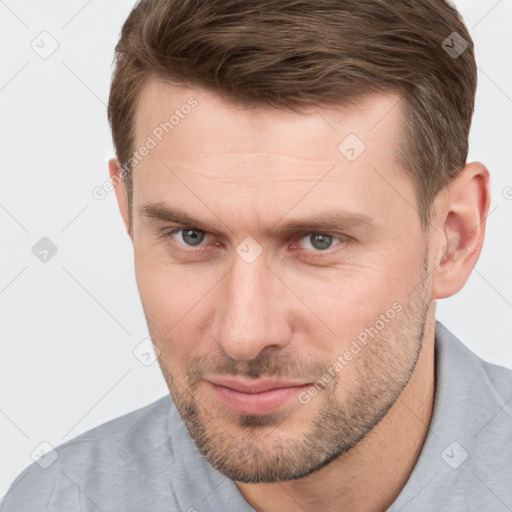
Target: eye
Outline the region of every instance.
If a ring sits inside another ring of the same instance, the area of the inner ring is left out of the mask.
[[[339,240],[344,243],[347,239],[347,237],[331,235],[332,234],[318,233],[309,233],[304,236],[300,239],[304,239],[308,244],[309,242],[310,247],[305,247],[299,243],[299,247],[315,251],[325,251],[331,248],[334,240]]]
[[[178,238],[178,242],[182,243],[187,246],[191,247],[195,247],[200,245],[205,238],[206,232],[198,229],[188,228],[178,228],[168,233],[169,236],[173,238]]]

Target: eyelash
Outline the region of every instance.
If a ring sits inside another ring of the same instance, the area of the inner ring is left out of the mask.
[[[300,240],[307,236],[317,234],[332,236],[335,239],[339,240],[339,243],[332,248],[326,249],[322,251],[313,251],[313,253],[308,255],[308,259],[315,260],[336,254],[342,247],[350,243],[352,239],[346,235],[345,235],[317,231],[315,232],[307,232],[300,234],[297,240]],[[197,231],[208,235],[209,233],[200,229],[186,226],[182,226],[169,230],[165,230],[162,234],[162,238],[167,239],[173,235],[183,230],[188,230]],[[180,246],[180,250],[187,254],[197,254],[209,249],[206,247],[200,246],[196,248],[184,249]],[[299,248],[298,250],[308,250]]]

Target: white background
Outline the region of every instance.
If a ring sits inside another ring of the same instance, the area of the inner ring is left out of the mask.
[[[148,335],[134,277],[132,247],[120,220],[113,191],[102,201],[93,198],[92,189],[108,180],[107,160],[114,155],[106,114],[113,52],[121,26],[134,3],[130,1],[100,1],[34,2],[9,0],[0,3],[1,27],[0,115],[1,165],[0,202],[1,237],[0,293],[1,331],[0,474],[0,497],[14,477],[33,460],[29,456],[43,440],[55,446],[101,423],[154,401],[168,392],[156,363],[145,368],[131,352]],[[511,60],[512,38],[512,4],[511,0],[456,1],[474,40],[479,70],[479,86],[470,144],[470,160],[482,160],[491,171],[493,196],[483,253],[463,292],[438,304],[438,318],[480,356],[489,361],[512,368],[512,272],[512,199],[512,188],[512,73]],[[47,59],[40,58],[30,45],[45,30],[58,42],[58,50]],[[31,247],[46,236],[58,247],[58,253],[45,264],[35,258]]]

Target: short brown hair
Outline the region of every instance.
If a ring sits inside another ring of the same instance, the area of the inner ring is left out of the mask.
[[[397,91],[405,107],[401,140],[398,145],[399,163],[414,179],[422,224],[427,230],[435,195],[465,167],[477,79],[472,40],[459,14],[453,6],[441,0],[142,0],[136,4],[122,27],[120,39],[115,49],[115,63],[108,105],[108,116],[117,157],[123,168],[131,217],[132,189],[131,166],[127,166],[134,151],[135,115],[142,88],[152,76],[171,83],[205,88],[231,101],[248,106],[263,105],[295,110],[313,104],[342,104],[364,93]]]

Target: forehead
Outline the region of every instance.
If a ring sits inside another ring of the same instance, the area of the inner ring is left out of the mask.
[[[185,158],[190,160],[192,146],[197,156],[225,152],[286,153],[289,157],[306,160],[332,161],[354,157],[349,150],[355,145],[355,153],[362,151],[379,152],[382,158],[382,145],[387,148],[386,153],[393,157],[397,147],[403,111],[401,99],[398,93],[388,93],[364,95],[348,103],[334,106],[317,106],[312,104],[298,112],[292,112],[264,105],[252,109],[227,103],[217,95],[204,89],[167,84],[152,77],[142,90],[135,117],[135,134],[136,148],[143,146],[150,136],[160,149],[165,146],[171,152],[174,160]],[[152,151],[153,156],[160,152]]]

